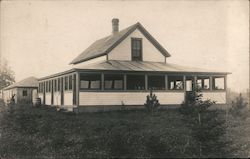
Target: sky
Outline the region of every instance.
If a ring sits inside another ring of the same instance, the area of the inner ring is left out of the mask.
[[[232,72],[228,77],[228,87],[237,92],[243,91],[249,88],[249,2],[246,0],[239,1],[235,0],[219,1],[183,1],[125,1],[87,1],[73,0],[63,1],[45,0],[47,1],[31,0],[14,1],[2,0],[0,8],[0,42],[1,46],[0,51],[2,57],[7,60],[9,65],[15,73],[17,81],[30,76],[41,77],[67,69],[71,60],[83,51],[96,40],[111,34],[112,30],[111,23],[112,18],[119,18],[120,22],[120,30],[138,22],[141,23],[171,55],[166,62],[189,66],[199,67],[207,69]]]

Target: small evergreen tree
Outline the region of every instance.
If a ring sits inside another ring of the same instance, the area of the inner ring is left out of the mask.
[[[147,110],[151,112],[152,114],[156,109],[157,111],[157,109],[160,105],[159,101],[158,100],[156,95],[154,94],[153,93],[151,88],[150,93],[151,94],[147,95],[146,103],[144,104]]]
[[[208,108],[215,104],[215,101],[207,100],[202,99],[203,96],[199,87],[195,87],[192,91],[186,93],[185,100],[181,106],[180,111],[184,116],[184,119],[191,131],[192,136],[199,147],[193,151],[199,157],[220,157],[223,155],[225,144],[226,146],[226,141],[222,140],[222,136],[226,133],[225,123],[225,119],[220,117],[221,111],[217,110],[211,110]]]

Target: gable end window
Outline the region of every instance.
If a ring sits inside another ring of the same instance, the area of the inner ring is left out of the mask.
[[[131,41],[131,49],[132,57],[132,61],[142,61],[142,39],[138,38],[132,38]]]

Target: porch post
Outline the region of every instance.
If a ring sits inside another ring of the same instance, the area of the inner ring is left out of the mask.
[[[212,86],[213,88],[212,80],[212,76],[208,77],[210,78],[209,81],[209,88],[211,92],[213,90]]]
[[[127,76],[128,75],[124,74],[124,89],[126,92],[127,88]]]
[[[183,88],[186,93],[186,77],[187,76],[183,75]]]
[[[194,89],[195,90],[197,86],[197,75],[195,75],[194,78],[194,87],[193,85]]]
[[[145,90],[148,90],[148,77],[146,73],[145,76]]]
[[[183,85],[184,97],[184,101],[186,104],[186,77],[187,76],[183,75]]]
[[[165,90],[168,90],[168,75],[165,75]]]
[[[103,92],[104,88],[104,73],[101,73],[101,89]]]
[[[228,104],[228,100],[227,99],[228,99],[228,95],[227,82],[227,75],[225,75],[224,78],[224,87],[226,95],[226,100],[226,104]]]

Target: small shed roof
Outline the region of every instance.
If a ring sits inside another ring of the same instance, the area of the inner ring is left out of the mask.
[[[38,79],[34,77],[30,77],[26,78],[9,86],[3,89],[6,90],[14,88],[21,87],[23,88],[24,87],[30,88],[34,87],[32,88],[37,88],[38,86]]]
[[[71,62],[70,64],[76,64],[82,62],[107,54],[121,42],[136,29],[139,29],[146,38],[166,57],[169,57],[170,55],[165,48],[160,45],[152,35],[151,35],[139,22],[127,28],[116,33],[101,39],[97,40]]]

